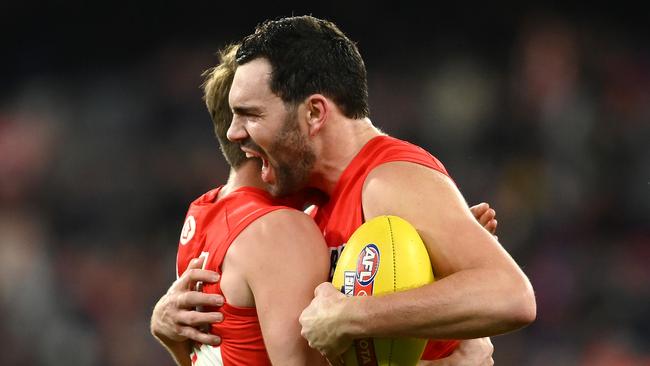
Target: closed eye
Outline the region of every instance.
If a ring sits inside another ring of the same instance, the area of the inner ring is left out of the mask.
[[[233,114],[237,116],[252,117],[260,117],[262,116],[262,112],[259,108],[253,107],[234,107],[232,110]]]

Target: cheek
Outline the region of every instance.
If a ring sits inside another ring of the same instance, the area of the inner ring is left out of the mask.
[[[266,147],[270,147],[276,141],[278,137],[277,131],[274,130],[265,126],[260,126],[258,123],[256,126],[252,127],[249,133],[252,139],[257,143]]]
[[[259,139],[262,134],[261,135],[261,130],[259,126],[259,124],[254,123],[250,123],[246,125],[246,129],[248,134],[251,138],[255,140]]]
[[[269,141],[269,137],[270,135],[266,129],[260,128],[256,128],[251,131],[251,137],[252,137],[254,141],[261,145],[267,145]]]

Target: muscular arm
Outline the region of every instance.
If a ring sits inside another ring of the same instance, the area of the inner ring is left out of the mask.
[[[449,178],[438,172],[415,164],[399,162],[385,164],[373,170],[366,181],[362,199],[366,220],[376,216],[390,214],[402,217],[415,226],[427,247],[437,281],[421,288],[380,297],[349,298],[346,302],[346,331],[353,338],[364,336],[411,336],[431,338],[472,338],[496,335],[517,329],[533,321],[535,317],[535,301],[530,283],[514,261],[490,233],[475,220],[460,192]]]
[[[229,257],[235,254],[234,263],[244,269],[244,276],[253,294],[266,348],[273,364],[292,365],[322,365],[325,361],[317,351],[309,347],[306,340],[300,336],[301,329],[298,319],[301,312],[310,302],[313,297],[314,288],[320,283],[327,280],[329,269],[329,257],[324,240],[313,220],[303,213],[295,210],[278,210],[266,215],[255,222],[241,234],[233,244]]]

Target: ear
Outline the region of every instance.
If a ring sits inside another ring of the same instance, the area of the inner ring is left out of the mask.
[[[325,124],[330,113],[330,107],[331,109],[330,101],[324,96],[320,94],[313,94],[306,98],[306,115],[307,119],[309,136],[314,136],[318,134]]]

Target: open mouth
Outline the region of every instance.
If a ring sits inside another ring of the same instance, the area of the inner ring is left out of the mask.
[[[262,179],[265,183],[270,184],[272,183],[273,177],[271,165],[269,164],[268,160],[262,157],[261,156],[262,161],[262,165],[261,174]]]
[[[259,153],[255,151],[244,148],[242,148],[247,158],[257,158],[262,161],[261,176],[262,180],[267,184],[271,184],[274,179],[274,175],[270,164],[267,158],[266,158]]]

